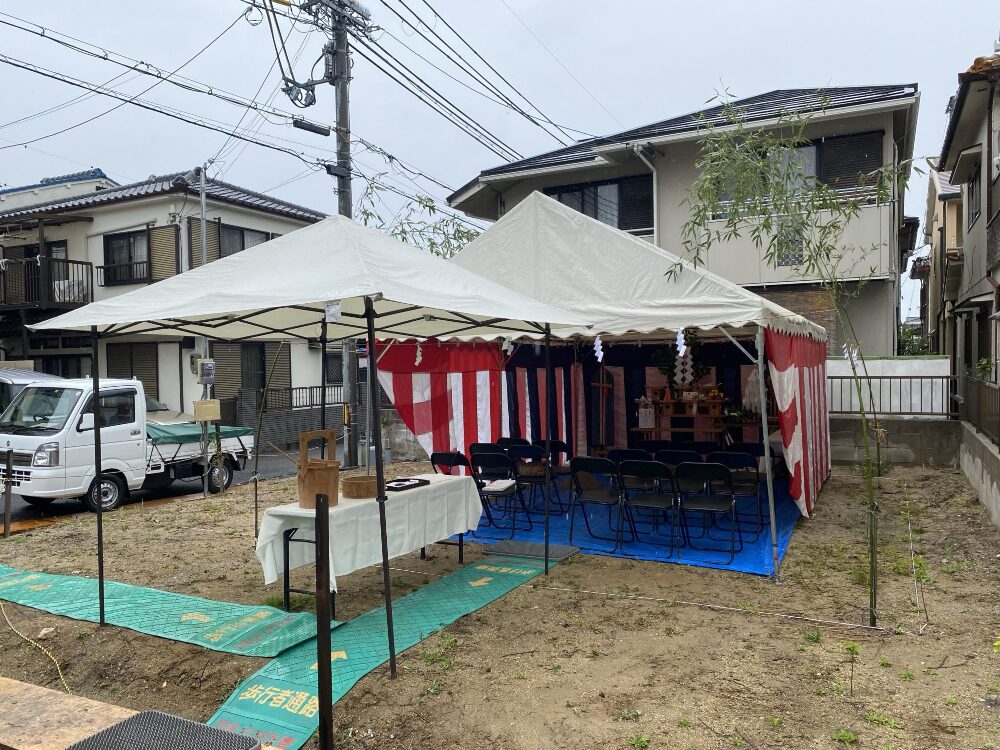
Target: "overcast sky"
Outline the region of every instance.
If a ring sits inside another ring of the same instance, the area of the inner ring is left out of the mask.
[[[945,105],[957,86],[956,75],[978,55],[991,53],[1000,22],[996,0],[959,0],[946,5],[922,0],[845,1],[829,3],[730,0],[677,4],[656,0],[624,0],[615,4],[582,0],[431,0],[430,4],[489,62],[553,121],[588,133],[603,134],[696,110],[722,86],[740,98],[778,88],[917,82],[921,97],[915,156],[939,154],[946,121]],[[1,148],[61,130],[104,112],[117,102],[94,96],[16,124],[7,123],[68,102],[86,92],[0,63],[0,184],[16,185],[96,165],[121,183],[189,168],[217,155],[227,137],[126,105],[93,121],[25,147]],[[30,4],[0,0],[1,11],[172,71],[228,27],[248,7],[240,0],[175,0],[171,3],[58,0]],[[501,160],[435,113],[357,56],[351,93],[353,133],[455,188]],[[414,51],[458,78],[462,75],[390,11],[386,3],[406,15],[400,0],[368,0],[373,22],[384,29],[375,39],[502,140],[525,156],[559,144],[518,114],[465,89],[414,55]],[[295,156],[230,143],[216,170],[228,181],[331,213],[337,211],[331,177],[309,171]],[[181,72],[194,80],[253,98],[276,57],[267,25],[242,20]],[[156,81],[6,26],[0,26],[1,53],[94,83],[103,83],[123,73],[109,85],[133,97]],[[238,106],[162,83],[142,98],[233,126],[245,112]],[[259,136],[299,142],[285,146],[332,160],[335,141],[279,124],[263,123]],[[325,40],[301,25],[291,31],[285,44],[291,57],[302,47],[295,68],[296,78],[305,79]],[[278,91],[273,106],[329,123],[335,110],[332,87],[321,87],[316,105],[300,112]],[[403,0],[468,59],[475,59],[420,0]],[[912,179],[906,202],[907,214],[921,216],[927,178]],[[359,168],[370,174],[388,169],[379,155],[356,149]],[[916,307],[915,284],[905,283],[902,292],[904,313]],[[443,198],[447,191],[417,177],[420,192]],[[275,92],[279,77],[274,69],[263,85],[260,101]],[[392,177],[395,185],[411,193],[419,191],[404,175]],[[387,196],[385,209],[395,211],[400,201]],[[242,125],[259,125],[250,113]],[[390,33],[415,50],[403,48]]]

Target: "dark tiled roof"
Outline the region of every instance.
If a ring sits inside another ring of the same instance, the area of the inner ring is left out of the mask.
[[[747,122],[767,120],[792,112],[805,113],[884,102],[912,97],[917,91],[917,84],[844,87],[776,90],[748,98],[732,101],[730,105],[740,111]],[[642,142],[664,136],[694,131],[707,125],[721,125],[727,122],[725,105],[720,104],[710,108],[610,135],[586,140],[579,143],[484,171],[480,176],[488,176],[533,169],[585,162],[595,159],[594,147],[623,143]]]
[[[27,206],[5,213],[0,213],[0,221],[16,219],[29,216],[87,209],[120,202],[172,193],[185,193],[189,195],[199,195],[198,183],[189,184],[183,178],[184,172],[160,176],[154,176],[144,181],[31,206]],[[307,222],[314,222],[326,218],[325,214],[260,193],[217,180],[208,179],[206,185],[207,198]]]
[[[23,186],[17,186],[0,189],[0,195],[36,189],[40,187],[46,187],[54,185],[102,179],[117,184],[112,180],[99,168],[94,168],[89,170],[63,175],[45,178],[36,183]]]

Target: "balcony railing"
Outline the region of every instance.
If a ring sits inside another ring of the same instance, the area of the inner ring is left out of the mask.
[[[65,308],[85,305],[92,301],[92,263],[41,256],[28,259],[6,259],[0,267],[0,306],[15,307]]]
[[[322,386],[313,386],[311,387],[283,388],[275,388],[267,389],[264,393],[264,407],[266,411],[281,409],[319,408],[322,404]],[[342,386],[327,385],[326,404],[329,406],[343,402],[343,390]]]
[[[141,284],[150,282],[150,265],[148,261],[137,261],[128,263],[110,264],[97,267],[98,275],[98,285],[104,287],[122,285]]]
[[[830,414],[859,414],[863,410],[868,416],[922,416],[951,417],[958,416],[954,398],[956,380],[955,376],[874,376],[861,378],[861,402],[854,378],[850,376],[828,376],[828,408]]]

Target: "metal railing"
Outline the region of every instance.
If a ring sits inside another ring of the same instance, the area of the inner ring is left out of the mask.
[[[827,376],[828,407],[830,414],[859,414],[862,410],[871,416],[884,415],[954,417],[958,415],[955,398],[956,376],[887,376],[861,377],[861,398],[860,402],[857,386],[852,376]]]
[[[980,380],[976,378],[967,377],[964,384],[964,402],[962,408],[962,418],[970,423],[996,443],[1000,443],[1000,386],[994,383]]]
[[[148,261],[138,261],[125,263],[97,266],[98,278],[98,285],[103,287],[112,286],[146,283],[150,281],[150,265]]]
[[[82,306],[92,301],[92,264],[88,262],[42,256],[28,259],[6,259],[0,269],[0,305],[6,306],[65,307]]]
[[[317,408],[322,405],[322,386],[313,386],[309,387],[285,388],[271,388],[264,391],[264,407],[265,411],[285,409]],[[343,402],[343,390],[342,386],[327,385],[326,404],[330,406]]]

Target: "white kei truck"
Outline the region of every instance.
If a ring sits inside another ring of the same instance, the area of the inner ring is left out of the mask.
[[[11,487],[29,503],[39,505],[65,498],[80,498],[86,508],[94,512],[118,508],[132,490],[163,488],[178,480],[201,480],[203,457],[200,424],[192,421],[156,422],[156,409],[147,412],[148,405],[164,406],[146,396],[139,380],[100,379],[100,429],[102,452],[101,481],[95,480],[93,379],[74,379],[43,380],[23,386],[0,416],[0,477],[6,482],[6,452],[12,451]],[[253,429],[240,427],[221,427],[219,445],[215,445],[215,426],[210,426],[210,452],[209,492],[219,493],[233,482],[233,472],[245,466],[253,451]]]

